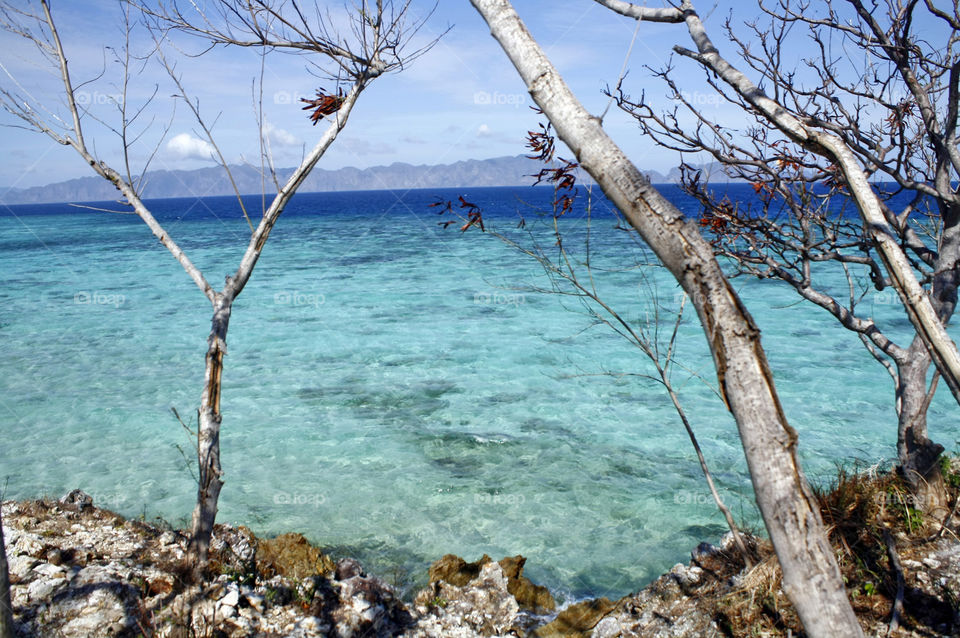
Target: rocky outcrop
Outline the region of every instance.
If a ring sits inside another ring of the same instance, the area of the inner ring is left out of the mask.
[[[509,593],[514,596],[522,609],[538,614],[547,613],[556,609],[556,602],[546,587],[536,585],[523,575],[523,567],[527,559],[520,555],[510,557],[505,557],[498,562],[507,580]],[[484,566],[493,561],[486,553],[477,561],[470,563],[455,555],[448,554],[432,564],[429,571],[429,578],[431,585],[442,582],[461,587],[476,579]]]
[[[346,558],[336,565],[301,536],[291,534],[261,542],[248,530],[218,524],[214,531],[211,566],[219,573],[197,583],[185,563],[186,538],[171,530],[163,530],[97,509],[75,494],[66,503],[27,502],[2,504],[10,566],[14,612],[21,635],[87,638],[94,636],[232,636],[335,636],[339,638],[397,636],[413,623],[413,618],[391,588],[379,579],[365,574],[357,562]]]
[[[88,496],[77,490],[58,502],[10,502],[2,504],[15,614],[21,635],[70,637],[151,635],[158,637],[215,636],[293,636],[442,638],[525,635],[535,616],[520,608],[542,611],[556,605],[548,591],[523,577],[523,556],[508,557],[497,563],[487,556],[472,564],[450,555],[433,565],[430,587],[419,595],[414,606],[406,606],[387,583],[366,573],[360,563],[347,557],[335,563],[299,534],[285,534],[272,539],[258,539],[248,528],[216,525],[211,544],[210,573],[198,583],[186,562],[186,537],[178,532],[132,521],[95,507]]]
[[[488,560],[480,568],[476,576],[461,586],[442,580],[436,581],[418,595],[415,602],[418,619],[417,625],[405,634],[405,638],[473,638],[479,636],[524,636],[518,625],[520,608],[516,600],[508,591],[508,581],[500,565]]]
[[[448,554],[430,566],[430,583],[408,606],[392,588],[348,557],[335,563],[298,533],[260,540],[248,528],[216,525],[212,539],[210,571],[198,582],[186,562],[186,539],[180,532],[125,519],[90,503],[86,494],[74,492],[60,502],[3,502],[3,520],[15,619],[20,637],[86,638],[90,636],[216,637],[445,638],[476,638],[482,636],[533,636],[537,638],[608,638],[755,635],[756,619],[774,612],[777,622],[796,624],[779,584],[779,570],[768,544],[747,536],[758,565],[746,572],[728,534],[718,547],[703,543],[692,554],[689,564],[679,564],[641,591],[614,602],[605,598],[567,603],[557,613],[552,595],[523,576],[524,558],[518,555],[495,562],[487,555],[472,563]],[[956,635],[960,628],[960,544],[948,533],[935,540],[898,534],[897,539],[905,584],[904,599],[906,614],[894,637]],[[891,603],[878,584],[851,586],[851,597],[867,634],[886,635]]]

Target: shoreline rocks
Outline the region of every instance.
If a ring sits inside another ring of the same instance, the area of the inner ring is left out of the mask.
[[[3,520],[18,637],[150,636],[160,638],[215,637],[456,638],[503,636],[546,638],[612,638],[746,635],[750,622],[735,622],[753,612],[755,592],[782,597],[775,559],[759,539],[747,537],[760,562],[751,572],[745,572],[728,534],[718,548],[704,543],[691,554],[690,564],[679,564],[642,590],[616,601],[603,598],[559,606],[548,590],[523,577],[524,556],[506,557],[497,562],[485,555],[472,563],[452,554],[441,557],[429,569],[429,585],[407,603],[381,578],[367,574],[359,562],[347,557],[335,562],[297,533],[259,540],[248,528],[217,524],[212,540],[210,566],[199,583],[185,561],[187,540],[184,534],[120,516],[98,508],[82,493],[73,492],[60,501],[3,502]],[[927,601],[943,599],[943,610],[960,597],[960,543],[941,539],[924,548],[900,555],[907,575],[908,596]],[[960,618],[955,608],[953,620],[938,611],[918,634],[902,626],[895,636],[957,635]],[[860,618],[868,632],[886,631],[877,615]],[[874,608],[887,602],[871,598]]]

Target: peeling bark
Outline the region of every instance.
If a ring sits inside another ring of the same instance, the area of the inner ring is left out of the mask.
[[[947,490],[939,466],[939,458],[944,449],[942,445],[932,442],[927,436],[927,411],[930,397],[927,390],[926,378],[932,362],[922,341],[916,337],[898,367],[899,385],[897,399],[899,411],[898,420],[898,470],[906,480],[916,498],[916,508],[937,517],[945,515],[949,506]]]
[[[471,0],[522,77],[533,99],[586,170],[660,258],[694,302],[712,352],[722,395],[737,421],[760,510],[782,566],[785,589],[810,636],[863,636],[846,595],[841,575],[826,536],[819,509],[802,472],[796,453],[797,436],[782,410],[760,341],[760,331],[724,276],[710,246],[691,223],[653,187],[603,130],[599,120],[584,109],[534,40],[507,0]]]
[[[219,443],[222,418],[220,406],[222,387],[223,359],[226,354],[226,338],[233,301],[220,294],[213,316],[206,357],[204,384],[199,412],[197,455],[198,467],[198,488],[196,504],[193,512],[189,550],[192,564],[199,566],[206,563],[214,523],[216,518],[219,494],[223,485]]]

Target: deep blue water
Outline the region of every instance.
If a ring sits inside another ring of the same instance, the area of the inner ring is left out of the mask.
[[[398,569],[413,580],[424,579],[429,562],[448,552],[465,556],[525,554],[530,577],[570,596],[621,595],[638,588],[685,556],[700,540],[716,540],[724,531],[685,433],[642,353],[604,326],[596,325],[575,298],[542,292],[552,285],[536,262],[488,234],[445,229],[430,203],[462,192],[430,191],[299,194],[280,219],[254,275],[234,307],[224,379],[222,444],[225,481],[219,520],[250,525],[258,534],[300,531],[337,554],[357,555],[379,574]],[[59,205],[0,207],[0,394],[0,468],[7,498],[25,498],[83,488],[100,504],[128,515],[161,516],[185,526],[194,498],[189,438],[170,412],[172,406],[190,423],[199,400],[210,315],[208,301],[138,218]],[[759,324],[787,414],[798,431],[805,470],[814,480],[829,481],[838,463],[883,463],[896,453],[892,381],[852,334],[778,283],[736,279],[735,284]],[[632,325],[669,336],[682,295],[674,283],[628,235],[615,229],[608,203],[595,199],[589,233],[595,282],[601,293]],[[716,395],[712,363],[693,312],[680,325],[675,380],[715,476],[737,518],[757,524],[749,481],[734,422]],[[232,198],[153,200],[150,208],[215,286],[235,269],[250,233]],[[484,209],[485,222],[525,246],[559,257],[549,223],[534,212],[549,205],[550,189],[520,187],[461,191]],[[960,434],[949,395],[941,391],[930,409],[931,436],[952,451]],[[588,225],[582,204],[560,221],[572,264],[583,261]],[[909,324],[887,293],[870,294],[874,315],[897,339],[909,335]],[[691,215],[697,209],[670,186],[664,192]],[[750,185],[725,187],[737,194],[751,193]],[[245,200],[256,211],[260,197]],[[518,211],[528,224],[517,229]]]

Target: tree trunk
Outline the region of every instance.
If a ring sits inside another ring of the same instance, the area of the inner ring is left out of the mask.
[[[927,439],[927,421],[926,416],[928,407],[926,378],[932,362],[921,339],[916,337],[907,351],[906,359],[898,364],[899,384],[897,402],[899,407],[897,444],[899,471],[908,483],[916,499],[916,508],[935,516],[945,515],[948,507],[948,496],[938,461],[944,447]]]
[[[2,512],[0,512],[0,638],[14,638],[14,628],[12,610],[9,575],[2,523]]]
[[[907,481],[917,499],[917,508],[937,517],[941,517],[946,514],[949,499],[938,461],[944,447],[927,439],[927,413],[929,401],[926,377],[932,362],[929,353],[918,336],[911,344],[902,360],[898,361],[899,387],[897,397],[899,412],[898,435],[898,452],[899,470]],[[934,271],[930,301],[942,324],[947,325],[956,309],[960,256],[960,208],[941,201],[939,207],[942,225]],[[937,173],[937,189],[950,189],[948,163],[944,158]]]
[[[190,558],[195,568],[201,569],[207,560],[213,526],[215,522],[219,495],[223,484],[220,457],[220,429],[222,417],[220,409],[223,363],[223,359],[226,354],[226,339],[233,299],[218,292],[216,297],[206,360],[204,386],[199,413],[198,436],[198,484],[197,501],[193,513],[190,546]]]
[[[710,246],[683,214],[661,196],[606,134],[599,120],[584,109],[533,39],[507,0],[471,0],[520,74],[533,97],[577,159],[661,259],[694,302],[714,358],[721,391],[737,422],[760,510],[782,566],[784,588],[810,636],[863,636],[862,631],[847,599],[842,577],[827,538],[817,503],[806,482],[796,454],[796,432],[790,427],[782,410],[760,342],[759,330],[722,273]]]

